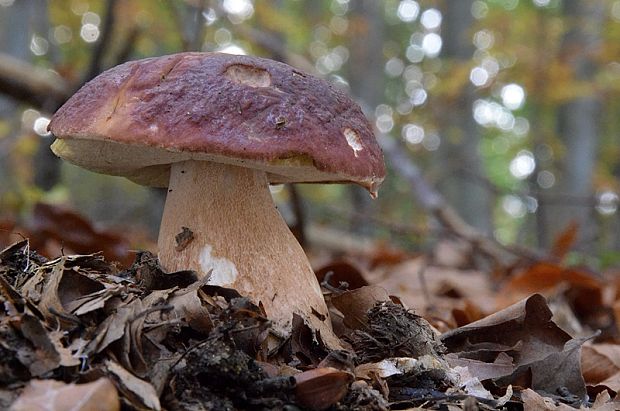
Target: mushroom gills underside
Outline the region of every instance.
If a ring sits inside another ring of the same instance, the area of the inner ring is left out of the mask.
[[[223,155],[193,152],[183,152],[157,147],[125,144],[90,136],[86,138],[57,138],[51,148],[56,155],[71,163],[94,172],[125,177],[141,185],[156,187],[167,187],[170,177],[170,164],[190,160],[207,161],[261,170],[267,173],[270,184],[295,183],[327,183],[354,182],[366,188],[375,187],[381,182],[377,179],[352,177],[343,173],[334,173],[322,171],[316,168],[311,158],[304,154],[294,155],[267,161],[227,157]]]

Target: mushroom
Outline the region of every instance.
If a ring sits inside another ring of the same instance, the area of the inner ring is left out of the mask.
[[[193,269],[201,276],[209,275],[208,283],[233,288],[263,307],[277,329],[285,333],[290,331],[292,315],[297,313],[326,339],[333,338],[328,312],[318,283],[305,254],[275,207],[268,187],[269,183],[314,182],[353,182],[367,188],[374,198],[385,173],[382,153],[359,106],[333,85],[281,63],[262,58],[214,53],[182,53],[128,62],[106,71],[82,87],[53,116],[49,128],[56,138],[51,150],[61,158],[92,171],[126,177],[139,184],[169,188],[158,240],[160,263],[169,271]]]

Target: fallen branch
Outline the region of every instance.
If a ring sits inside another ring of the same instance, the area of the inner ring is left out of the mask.
[[[50,70],[44,69],[22,61],[4,53],[0,53],[0,93],[5,94],[19,101],[27,103],[37,108],[41,109],[54,106],[55,107],[63,102],[70,96],[72,89],[68,83],[56,73]]]
[[[91,80],[99,74],[102,70],[102,64],[103,58],[111,42],[110,41],[116,18],[115,9],[118,0],[107,0],[106,4],[105,19],[102,26],[101,35],[96,43],[93,51],[88,69],[84,77],[84,82]]]
[[[504,245],[466,223],[435,189],[427,183],[419,169],[406,154],[406,147],[395,140],[386,136],[380,136],[379,142],[392,168],[409,183],[412,192],[419,204],[443,226],[453,234],[459,238],[466,241],[482,254],[490,259],[495,265],[504,266],[510,265],[509,260],[511,256],[516,256],[530,260],[548,259],[549,257],[533,250],[523,247]]]

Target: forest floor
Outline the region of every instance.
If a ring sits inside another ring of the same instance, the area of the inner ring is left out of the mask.
[[[429,254],[412,255],[381,245],[360,255],[319,252],[313,258],[335,329],[344,349],[331,351],[300,317],[294,317],[291,336],[283,338],[273,331],[263,311],[236,291],[206,284],[190,272],[166,273],[150,251],[127,253],[128,240],[119,234],[97,230],[87,221],[72,212],[41,204],[27,228],[4,220],[0,243],[7,247],[0,253],[0,296],[4,309],[0,314],[0,408],[15,410],[204,410],[263,409],[354,410],[423,409],[460,410],[620,410],[617,394],[620,389],[620,277],[617,272],[599,272],[563,263],[571,244],[571,232],[566,232],[547,259],[516,259],[509,267],[480,262],[474,247],[446,240]],[[14,241],[16,232],[26,237]]]

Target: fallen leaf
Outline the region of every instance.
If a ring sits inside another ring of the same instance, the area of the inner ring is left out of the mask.
[[[361,329],[366,327],[368,323],[367,313],[376,303],[384,301],[391,301],[389,296],[386,290],[377,286],[365,286],[351,291],[346,291],[331,297],[331,302],[344,316],[344,324],[351,329]]]
[[[107,230],[102,230],[95,227],[86,219],[69,209],[49,204],[37,203],[34,208],[29,229],[31,239],[36,240],[33,249],[45,249],[45,241],[54,240],[76,253],[83,254],[88,254],[101,251],[109,260],[118,261],[125,265],[131,264],[132,256],[129,252],[129,242],[123,235]]]
[[[19,397],[11,406],[10,411],[120,411],[120,403],[117,391],[112,383],[105,377],[92,382],[83,384],[68,384],[53,380],[31,380]]]
[[[159,263],[158,257],[147,251],[141,251],[136,253],[136,257],[132,265],[127,271],[133,275],[140,283],[144,287],[149,290],[159,290],[168,289],[176,287],[182,288],[187,287],[199,279],[196,272],[187,270],[169,273],[163,270]]]
[[[563,231],[559,233],[555,239],[551,250],[551,254],[559,260],[562,260],[570,250],[574,243],[577,237],[579,226],[577,222],[571,221]]]
[[[576,409],[565,404],[556,404],[552,399],[544,397],[540,395],[531,389],[526,389],[521,392],[521,396],[523,403],[524,411],[573,411]]]
[[[372,380],[377,377],[385,379],[391,376],[400,374],[417,373],[433,369],[437,369],[447,371],[445,362],[441,361],[436,357],[431,355],[424,355],[417,359],[408,357],[403,357],[387,358],[378,362],[372,363],[364,363],[357,366],[354,370],[355,378],[360,379]]]
[[[458,360],[449,355],[448,360],[452,365],[467,366],[474,377],[478,373],[481,380],[491,378],[502,386],[515,385],[525,378],[533,388],[554,392],[558,386],[564,386],[573,394],[581,398],[585,397],[585,387],[580,368],[580,348],[589,338],[573,339],[551,321],[552,314],[541,294],[537,294],[483,319],[444,334],[440,338],[450,352],[458,355]],[[485,366],[472,360],[493,364]],[[506,372],[505,377],[492,372]],[[512,371],[506,365],[512,364]],[[501,366],[497,366],[501,359]]]
[[[29,367],[30,373],[34,376],[41,376],[54,369],[60,365],[61,359],[45,328],[38,318],[28,314],[23,314],[18,322],[14,322],[14,326],[17,326],[23,335],[32,345],[34,355],[31,355],[31,351],[27,350],[20,350],[16,353],[21,362]]]
[[[499,353],[493,362],[486,362],[478,360],[466,358],[459,358],[457,354],[451,353],[446,355],[446,359],[452,367],[458,367],[467,368],[472,375],[477,377],[481,381],[498,378],[512,374],[516,368],[511,357],[503,353]]]
[[[135,376],[128,371],[115,361],[110,360],[106,360],[104,364],[106,370],[111,378],[117,382],[117,387],[124,393],[124,397],[132,399],[143,407],[157,411],[161,409],[159,398],[154,387],[149,383]]]
[[[317,365],[327,354],[327,349],[325,345],[318,334],[316,334],[303,320],[300,316],[293,312],[291,337],[290,338],[292,353],[297,356],[308,364]]]
[[[620,390],[620,346],[613,344],[594,344],[592,345],[585,345],[582,350],[581,361],[582,367],[582,371],[586,384],[593,387],[605,387],[617,394]]]
[[[575,299],[581,298],[579,293],[591,292],[594,291],[598,295],[598,299],[593,301],[591,296],[585,296],[589,299],[580,303],[585,309],[594,305],[600,305],[602,301],[602,292],[603,284],[601,280],[585,270],[566,268],[547,262],[541,262],[533,265],[511,278],[501,289],[498,293],[498,305],[505,306],[513,303],[531,294],[548,291],[562,284],[568,285],[571,289]]]
[[[345,260],[331,262],[331,263],[322,267],[315,272],[318,281],[321,283],[328,277],[329,283],[332,287],[339,288],[346,285],[343,289],[353,290],[365,286],[369,285],[363,273],[363,269],[355,264]]]
[[[353,379],[351,374],[337,369],[327,367],[309,370],[295,375],[294,378],[296,383],[295,388],[295,395],[298,402],[303,406],[311,410],[324,410],[335,404],[345,396],[348,390],[349,385]]]

